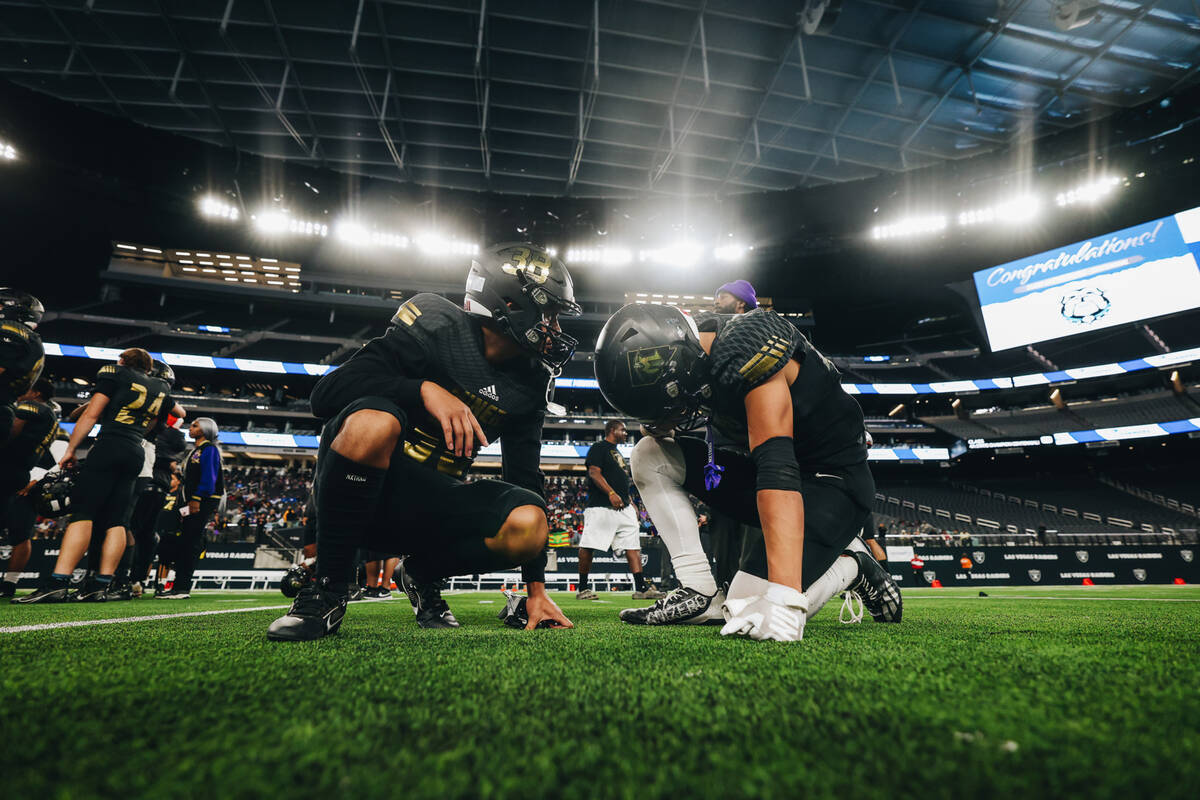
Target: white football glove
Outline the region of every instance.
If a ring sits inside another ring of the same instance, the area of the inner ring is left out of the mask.
[[[727,622],[721,631],[722,635],[746,636],[757,641],[771,640],[789,642],[802,640],[808,605],[806,596],[793,588],[779,584],[769,583],[765,595],[727,600],[723,607]]]

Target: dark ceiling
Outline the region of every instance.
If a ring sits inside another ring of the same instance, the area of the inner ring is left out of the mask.
[[[807,3],[770,0],[444,0],[429,3],[376,0],[0,0],[0,75],[37,91],[222,146],[331,169],[434,186],[540,195],[625,196],[650,192],[689,195],[804,187],[851,180],[959,159],[1074,127],[1200,81],[1200,12],[1191,0],[1140,3],[1078,0],[1087,23],[1063,32],[1051,17],[1073,4],[1048,0],[847,1],[812,34],[803,33],[797,15]]]

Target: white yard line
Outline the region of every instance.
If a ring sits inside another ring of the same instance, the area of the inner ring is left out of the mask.
[[[80,620],[49,623],[0,627],[0,633],[16,633],[34,631],[124,623],[139,622],[192,617],[285,609],[291,607],[287,605],[272,605],[259,607],[226,609],[170,614],[157,614],[131,617],[89,620]]]

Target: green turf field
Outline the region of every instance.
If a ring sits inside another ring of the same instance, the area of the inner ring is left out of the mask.
[[[339,636],[311,644],[268,643],[263,633],[280,610],[240,610],[287,603],[278,593],[198,593],[189,601],[138,601],[99,606],[0,606],[0,728],[4,733],[0,765],[5,797],[569,797],[1024,797],[1196,797],[1200,777],[1200,590],[1189,587],[988,589],[907,591],[903,624],[841,626],[834,603],[809,624],[799,646],[722,640],[715,629],[626,627],[615,618],[627,595],[605,595],[602,602],[559,601],[579,627],[568,631],[513,632],[497,623],[497,594],[462,594],[448,598],[464,627],[456,631],[421,631],[405,600],[353,604]],[[212,610],[240,613],[17,632],[11,626]]]

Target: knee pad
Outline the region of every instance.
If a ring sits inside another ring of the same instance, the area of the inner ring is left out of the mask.
[[[640,490],[645,486],[664,479],[668,482],[682,486],[686,475],[686,466],[682,450],[674,440],[643,436],[633,448],[630,463],[631,471],[635,484]]]

